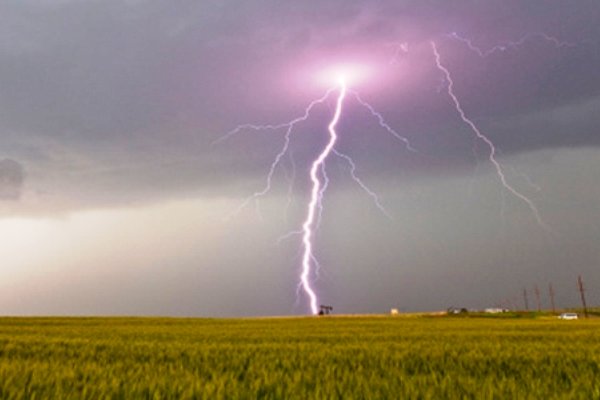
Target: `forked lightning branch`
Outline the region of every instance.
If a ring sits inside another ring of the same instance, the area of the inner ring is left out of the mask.
[[[389,217],[377,194],[368,187],[356,174],[356,165],[352,158],[335,148],[340,134],[338,124],[343,117],[345,103],[351,98],[367,110],[383,130],[399,141],[406,150],[417,153],[406,137],[399,134],[372,105],[363,99],[357,91],[352,88],[352,84],[360,80],[368,79],[366,69],[358,65],[345,65],[340,67],[335,67],[325,73],[329,88],[322,97],[312,101],[301,116],[284,123],[262,125],[246,124],[240,125],[214,142],[220,142],[245,130],[256,131],[267,130],[284,131],[284,139],[282,147],[276,155],[267,173],[265,185],[243,201],[234,213],[238,212],[252,201],[268,194],[271,189],[274,173],[290,150],[291,136],[298,124],[307,121],[314,108],[327,102],[335,101],[335,106],[327,127],[328,139],[325,145],[310,165],[309,176],[311,184],[309,201],[305,209],[305,217],[300,227],[285,237],[295,234],[301,236],[302,254],[299,277],[299,286],[306,296],[311,314],[317,314],[319,309],[319,296],[314,286],[315,270],[319,264],[315,252],[314,233],[318,229],[324,196],[329,182],[326,172],[326,161],[333,156],[339,157],[349,164],[351,178],[369,196],[380,211]],[[493,142],[468,116],[454,90],[455,83],[448,68],[443,64],[442,57],[435,42],[430,41],[432,64],[439,72],[445,83],[446,93],[457,116],[469,129],[473,134],[475,139],[483,143],[487,149],[488,160],[493,167],[501,187],[529,208],[537,224],[547,232],[552,232],[551,228],[545,223],[538,209],[533,201],[509,183],[503,167],[496,157],[497,150]],[[445,36],[461,42],[482,58],[495,53],[518,49],[525,41],[539,39],[550,41],[557,47],[573,46],[543,34],[527,34],[518,41],[495,47],[485,51],[473,45],[472,41],[454,33]]]

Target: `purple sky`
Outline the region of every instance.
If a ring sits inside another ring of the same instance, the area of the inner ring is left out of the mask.
[[[263,188],[268,167],[282,144],[283,132],[244,132],[214,146],[212,142],[241,123],[281,123],[301,115],[308,103],[326,91],[315,76],[332,65],[349,62],[369,65],[374,72],[354,88],[400,133],[419,151],[413,154],[379,127],[367,111],[351,99],[345,103],[338,148],[355,159],[359,176],[376,192],[393,219],[386,219],[350,178],[347,165],[335,158],[327,166],[331,182],[324,204],[326,208],[315,248],[324,269],[316,285],[322,299],[340,312],[384,312],[393,307],[408,311],[446,308],[450,306],[486,307],[519,296],[523,288],[555,286],[559,305],[577,305],[576,276],[583,273],[592,303],[600,303],[600,186],[600,134],[600,4],[596,1],[242,1],[143,1],[10,0],[0,4],[0,252],[8,255],[0,268],[0,314],[102,314],[249,315],[306,313],[306,298],[295,300],[300,246],[296,237],[277,245],[277,237],[300,226],[307,202],[309,164],[324,144],[331,108],[322,105],[294,132],[291,151],[275,174],[271,194],[227,220],[248,195]],[[460,120],[446,92],[447,83],[435,64],[429,41],[435,41],[466,113],[496,144],[510,184],[533,200],[556,235],[542,231],[526,205],[502,188],[487,157],[487,149]],[[450,35],[453,31],[484,50],[531,35],[522,45],[482,58]],[[296,179],[288,202],[288,182],[294,167]],[[559,39],[564,47],[542,38],[540,32]]]

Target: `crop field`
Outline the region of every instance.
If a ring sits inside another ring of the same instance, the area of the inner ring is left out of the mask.
[[[0,398],[68,398],[77,399],[124,398],[289,399],[371,399],[400,398],[405,399],[481,398],[488,399],[555,398],[600,399],[600,319],[559,321],[555,318],[520,319],[427,317],[322,317],[315,318],[215,319],[127,318],[0,318]]]

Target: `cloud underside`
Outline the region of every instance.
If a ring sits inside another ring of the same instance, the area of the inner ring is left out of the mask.
[[[383,312],[392,307],[407,310],[441,309],[450,306],[491,306],[502,300],[518,301],[524,287],[554,283],[559,306],[577,305],[574,277],[581,272],[592,287],[598,276],[600,138],[600,79],[600,5],[594,1],[396,1],[168,1],[164,0],[74,1],[7,0],[0,3],[0,245],[5,267],[0,268],[0,314],[67,314],[254,315],[306,312],[302,296],[295,307],[299,243],[297,235],[277,245],[278,236],[300,227],[306,212],[311,160],[324,148],[335,95],[313,109],[308,119],[293,128],[289,150],[274,171],[270,193],[223,222],[250,194],[264,190],[270,165],[284,144],[284,130],[242,131],[219,143],[213,142],[240,124],[279,124],[302,115],[307,104],[327,91],[312,76],[338,62],[365,63],[376,72],[356,89],[415,150],[388,133],[353,96],[348,96],[338,127],[337,150],[355,159],[355,174],[377,194],[392,219],[387,219],[352,178],[347,160],[336,156],[325,161],[329,179],[321,227],[314,248],[323,267],[315,285],[323,302],[342,312]],[[527,202],[503,188],[489,157],[490,149],[460,119],[447,92],[448,82],[433,61],[432,39],[454,81],[454,89],[467,116],[497,145],[497,156],[509,184],[532,201],[556,235],[549,235],[537,222]],[[453,31],[485,50],[533,34],[517,46],[507,46],[483,58],[450,35]],[[544,39],[541,32],[560,41]]]
[[[417,180],[441,174],[466,174],[474,167],[473,145],[484,162],[487,150],[458,119],[444,90],[445,80],[433,64],[429,40],[437,41],[444,62],[453,74],[457,92],[466,111],[496,143],[503,156],[551,148],[597,146],[599,82],[596,78],[600,61],[598,20],[600,7],[591,2],[568,8],[563,2],[437,2],[414,3],[391,1],[368,4],[359,1],[305,2],[294,4],[278,2],[186,2],[174,5],[159,1],[85,2],[8,2],[0,5],[0,127],[3,157],[28,166],[27,196],[23,196],[22,168],[3,166],[0,197],[4,199],[35,198],[35,203],[50,208],[72,209],[152,201],[190,195],[238,197],[257,186],[282,142],[282,132],[245,132],[215,147],[211,142],[240,123],[279,123],[302,114],[304,106],[323,91],[296,80],[302,71],[342,59],[365,59],[382,67],[388,83],[382,82],[377,88],[365,86],[363,96],[381,111],[390,125],[409,139],[422,155],[405,154],[402,144],[390,141],[364,110],[350,104],[342,122],[340,149],[358,159],[364,176],[392,180],[401,173]],[[326,106],[296,130],[292,151],[300,172],[322,143],[322,129],[330,115]],[[545,32],[577,46],[561,47],[535,36],[521,46],[483,59],[446,35],[456,31],[483,48],[521,38],[526,32]],[[405,44],[401,59],[393,60],[398,43]],[[277,172],[284,175],[289,162]]]

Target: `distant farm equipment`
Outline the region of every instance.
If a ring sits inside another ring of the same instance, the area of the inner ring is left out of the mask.
[[[333,308],[334,307],[326,305],[322,305],[320,306],[320,310],[318,314],[319,315],[328,315],[332,312]]]

